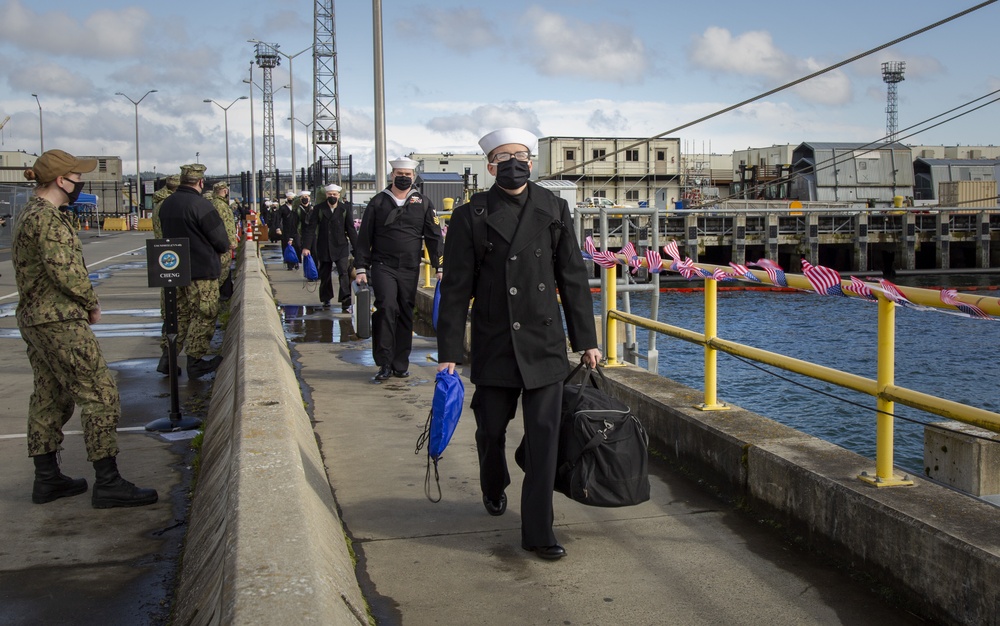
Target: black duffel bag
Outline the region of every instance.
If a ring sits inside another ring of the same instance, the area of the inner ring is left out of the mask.
[[[607,382],[600,367],[596,368],[597,376],[590,367],[584,369],[583,380],[579,383],[572,382],[583,366],[582,362],[569,375],[564,386],[558,462],[555,489],[574,500],[590,506],[609,507],[631,506],[647,501],[651,495],[648,477],[648,435],[628,406],[605,393],[598,381],[606,388]]]

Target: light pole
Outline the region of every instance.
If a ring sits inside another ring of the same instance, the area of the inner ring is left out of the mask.
[[[256,203],[256,174],[255,151],[255,130],[253,100],[253,83],[252,79],[254,62],[249,62],[249,79],[243,79],[244,83],[248,84],[249,88],[251,136],[251,163],[250,190],[247,196],[254,211],[257,212]]]
[[[226,171],[227,183],[229,182],[230,174],[229,146],[228,135],[228,111],[237,101],[248,99],[248,96],[241,96],[237,98],[227,106],[223,106],[211,99],[205,99],[204,102],[214,104],[219,107],[224,111],[225,127],[226,164]]]
[[[313,127],[314,122],[305,123],[298,119],[299,118],[289,117],[288,120],[292,122],[294,127],[294,122],[298,122],[304,126],[307,132],[306,139],[306,148],[307,162],[310,154],[310,142],[309,138],[311,134],[310,127]],[[294,143],[293,145],[293,152],[294,150]]]
[[[43,128],[42,113],[42,109],[38,95],[34,93],[30,94],[35,98],[38,106],[39,112],[39,123],[40,143],[40,147],[41,151],[40,154],[44,153],[44,139]]]
[[[274,51],[288,59],[289,67],[290,116],[294,119],[294,91],[293,87],[294,81],[292,71],[292,63],[293,59],[303,53],[312,49],[312,45],[294,54],[290,55],[280,51],[277,44],[265,44],[268,45],[273,45]],[[291,141],[292,149],[291,153],[292,185],[292,191],[296,191],[296,186],[295,141],[295,127],[293,122],[291,125]],[[252,39],[247,42],[261,44],[266,43],[256,39]]]
[[[124,97],[130,101],[135,107],[135,133],[136,155],[136,186],[134,202],[136,209],[136,213],[138,213],[141,194],[140,188],[141,182],[139,148],[138,115],[138,106],[149,94],[157,92],[159,90],[153,89],[148,91],[140,98],[136,101],[131,98],[122,92],[116,92],[116,94]]]

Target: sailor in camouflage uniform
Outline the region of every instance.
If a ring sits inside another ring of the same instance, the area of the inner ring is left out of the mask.
[[[96,508],[149,505],[158,501],[156,490],[139,488],[120,476],[117,467],[117,428],[121,412],[119,393],[90,325],[100,321],[101,309],[83,258],[82,244],[73,227],[71,217],[59,209],[76,201],[83,186],[80,175],[95,170],[96,159],[79,159],[58,149],[45,152],[23,176],[39,185],[17,220],[12,242],[12,257],[19,296],[16,316],[21,335],[27,345],[27,355],[33,371],[34,390],[29,402],[27,437],[29,456],[33,457],[35,468],[32,501],[39,504],[86,492],[86,479],[71,479],[60,472],[56,455],[63,441],[62,428],[71,417],[77,404],[81,407],[81,419],[88,460],[94,464],[96,477],[91,504]]]
[[[230,249],[220,255],[221,271],[219,281],[220,288],[229,275],[232,261],[232,252],[236,249],[238,242],[235,220],[233,212],[229,205],[229,187],[226,181],[218,181],[213,186],[213,195],[212,202],[224,223],[229,240]]]
[[[222,219],[212,203],[200,196],[204,188],[204,165],[193,164],[181,166],[181,184],[177,191],[165,200],[161,208],[161,221],[164,238],[185,238],[189,240],[191,275],[191,284],[178,289],[178,328],[177,341],[178,351],[183,346],[187,356],[187,372],[189,378],[196,379],[217,369],[222,359],[221,355],[202,359],[209,351],[219,309],[219,276],[221,272],[220,255],[230,249],[229,239]]]

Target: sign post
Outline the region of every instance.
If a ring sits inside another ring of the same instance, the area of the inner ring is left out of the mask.
[[[144,426],[147,431],[167,432],[196,429],[201,426],[203,420],[193,417],[182,417],[179,405],[177,354],[178,315],[177,306],[177,288],[189,285],[191,275],[189,240],[186,238],[148,239],[146,243],[148,284],[149,288],[162,288],[164,297],[164,333],[167,339],[168,363],[171,397],[169,417],[156,419]]]

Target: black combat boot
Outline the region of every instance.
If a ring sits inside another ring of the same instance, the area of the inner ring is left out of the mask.
[[[84,493],[87,489],[87,481],[83,479],[73,479],[64,475],[60,471],[56,457],[57,453],[53,451],[45,454],[32,457],[35,465],[35,477],[32,494],[32,502],[38,504],[48,503],[59,498],[74,496]]]
[[[166,376],[169,375],[169,356],[166,349],[164,349],[157,366],[156,371]],[[177,376],[179,377],[181,373],[180,367],[177,367],[176,370]]]
[[[116,462],[116,457],[109,457],[93,462],[96,478],[92,496],[92,507],[99,509],[118,507],[128,507],[143,506],[155,503],[158,499],[158,495],[155,489],[140,488],[120,476]]]
[[[222,360],[222,355],[216,355],[209,359],[198,359],[187,355],[187,371],[189,379],[197,379],[204,375],[215,371],[219,366]]]

